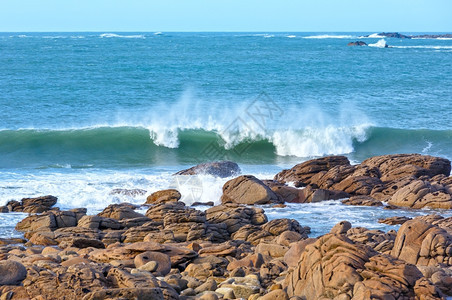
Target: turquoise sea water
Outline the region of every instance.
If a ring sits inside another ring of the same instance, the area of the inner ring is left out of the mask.
[[[269,179],[280,170],[310,158],[332,154],[345,154],[355,163],[374,155],[393,153],[422,153],[452,158],[452,40],[418,39],[384,39],[393,48],[380,48],[382,38],[361,38],[365,33],[0,33],[0,206],[11,199],[48,194],[58,195],[61,207],[86,206],[96,210],[112,202],[127,201],[141,203],[145,197],[131,198],[108,194],[114,188],[143,188],[150,192],[171,185],[173,172],[200,162],[218,159],[230,159],[239,163],[245,172]],[[218,201],[223,181],[205,177],[202,201]],[[363,40],[371,47],[348,47],[347,42]]]

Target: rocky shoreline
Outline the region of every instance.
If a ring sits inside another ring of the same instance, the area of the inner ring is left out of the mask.
[[[0,238],[0,299],[263,299],[442,299],[452,295],[452,219],[436,215],[427,215],[411,219],[402,215],[380,221],[386,224],[402,224],[398,230],[382,231],[353,226],[353,220],[339,222],[326,235],[309,238],[310,226],[291,219],[277,219],[269,221],[261,205],[283,206],[287,203],[309,203],[339,199],[347,205],[381,206],[385,209],[409,208],[414,209],[429,208],[452,209],[452,190],[451,163],[447,159],[416,154],[373,156],[358,165],[352,165],[345,156],[333,156],[310,160],[276,174],[272,180],[264,180],[248,175],[239,175],[240,168],[232,162],[217,162],[198,166],[178,172],[178,176],[191,176],[205,172],[221,177],[238,176],[224,183],[221,204],[203,211],[181,202],[181,192],[172,189],[155,192],[147,197],[145,215],[136,211],[137,206],[128,203],[110,205],[97,215],[88,215],[84,208],[63,211],[55,207],[58,198],[49,196],[11,201],[0,209],[0,213],[25,212],[30,214],[16,225],[16,230],[24,232],[24,238]],[[115,193],[144,194],[143,190],[115,190]]]

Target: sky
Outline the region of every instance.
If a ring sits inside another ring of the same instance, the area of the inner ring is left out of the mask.
[[[153,31],[231,31],[336,32],[356,31],[365,32],[395,31],[408,33],[413,32],[452,32],[452,0],[446,0],[308,0],[163,0],[159,1],[145,0],[0,0],[0,31],[6,32],[85,31],[103,32],[108,31],[120,32]]]

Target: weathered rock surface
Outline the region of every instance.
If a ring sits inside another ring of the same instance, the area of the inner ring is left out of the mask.
[[[223,178],[229,177],[240,174],[241,171],[239,167],[236,163],[229,161],[218,161],[216,162],[212,162],[200,164],[185,170],[180,171],[174,174],[177,175],[188,175],[207,174]]]
[[[280,203],[281,199],[266,185],[260,180],[253,176],[249,175],[243,175],[228,181],[224,184],[223,189],[223,194],[221,198],[222,203],[235,203],[251,205],[258,204]]]
[[[254,225],[261,225],[267,222],[267,218],[265,214],[263,209],[259,208],[252,207],[248,207],[241,205],[232,203],[228,204],[225,204],[213,207],[206,210],[206,216],[209,223],[217,224],[222,223],[226,224],[227,231],[231,234],[237,231],[242,227],[249,224]]]
[[[180,192],[174,189],[167,189],[169,190],[164,190],[158,191],[153,193],[147,197],[146,204],[151,204],[163,202],[176,202],[180,200],[181,196]]]
[[[13,200],[8,202],[3,208],[0,212],[17,212],[36,213],[40,213],[45,212],[51,209],[57,202],[57,198],[48,194],[47,196],[43,196],[34,198],[23,198],[20,202]]]
[[[414,219],[404,223],[398,231],[394,246],[391,252],[391,255],[412,264],[423,266],[433,266],[441,263],[447,265],[452,265],[452,234],[444,229],[434,225],[430,224],[418,219]]]
[[[99,212],[98,216],[106,218],[117,219],[115,220],[130,219],[144,217],[143,215],[134,211],[129,205],[117,204],[112,204],[107,207],[100,213]]]
[[[343,156],[331,156],[312,160],[299,164],[288,170],[284,170],[277,174],[274,179],[279,182],[283,183],[292,182],[294,183],[296,187],[301,187],[312,183],[310,180],[314,175],[320,172],[325,172],[336,166],[342,165],[349,166],[350,164],[349,160]]]
[[[383,206],[382,202],[373,198],[374,197],[360,195],[362,196],[354,196],[349,198],[342,201],[342,203],[347,205],[364,206]]]
[[[399,189],[391,198],[388,203],[393,205],[413,208],[417,209],[427,207],[435,208],[452,209],[452,195],[444,186],[433,183],[433,184],[427,181],[420,180],[416,180]]]
[[[374,298],[395,299],[411,299],[417,297],[431,297],[428,299],[441,299],[438,291],[433,285],[433,291],[416,289],[418,281],[424,278],[421,272],[414,266],[386,255],[382,255],[363,245],[355,244],[343,235],[328,234],[321,237],[315,242],[306,246],[294,271],[288,274],[283,284],[289,296],[297,296],[308,299],[334,298],[339,299],[370,299]],[[430,283],[426,280],[425,284]]]
[[[17,285],[21,283],[26,277],[27,275],[27,271],[25,267],[20,263],[15,261],[11,261],[9,260],[7,261],[0,261],[0,286],[5,285]]]

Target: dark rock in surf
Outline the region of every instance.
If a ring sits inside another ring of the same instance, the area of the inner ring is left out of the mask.
[[[173,175],[191,175],[206,174],[216,176],[222,178],[230,177],[236,175],[240,174],[241,171],[239,167],[235,162],[229,161],[219,161],[215,162],[204,163],[200,164],[185,170],[179,171]]]
[[[23,198],[20,202],[13,200],[9,201],[5,206],[1,208],[0,212],[18,212],[37,213],[41,213],[50,210],[57,202],[57,197],[52,196],[48,195],[34,198]]]
[[[411,36],[412,38],[429,39],[452,39],[452,34],[424,34],[422,35],[417,35]]]
[[[350,42],[346,45],[349,46],[367,46],[367,43],[366,43],[362,41],[358,41],[354,42]]]
[[[382,36],[390,38],[394,38],[407,39],[411,39],[412,37],[413,36],[404,35],[397,32],[387,33],[383,32],[378,34],[380,36]]]

